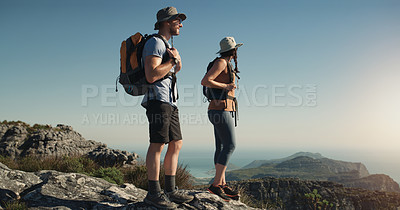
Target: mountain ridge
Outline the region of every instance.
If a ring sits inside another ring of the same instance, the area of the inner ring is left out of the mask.
[[[248,164],[242,167],[242,169],[253,168],[259,167],[260,166],[264,164],[278,163],[295,158],[300,156],[304,156],[311,157],[315,159],[319,159],[326,158],[319,153],[303,152],[298,152],[294,154],[287,157],[275,159],[267,160],[255,160]]]
[[[393,180],[390,176],[382,174],[374,175],[370,175],[365,165],[358,162],[356,163],[330,159],[323,156],[319,153],[299,152],[285,158],[262,161],[262,165],[252,168],[247,167],[252,164],[250,164],[240,169],[230,171],[226,173],[226,180],[231,181],[237,181],[257,178],[270,177],[282,178],[289,177],[294,177],[306,180],[333,181],[344,185],[347,187],[357,187],[372,190],[379,190],[393,192],[400,192],[399,184]],[[257,164],[261,164],[260,160]]]

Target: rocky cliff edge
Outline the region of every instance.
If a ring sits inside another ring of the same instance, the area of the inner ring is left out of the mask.
[[[12,170],[0,162],[0,203],[14,200],[18,200],[26,204],[29,209],[128,209],[155,209],[142,202],[148,191],[138,188],[131,184],[118,185],[112,184],[102,179],[88,176],[76,173],[65,173],[54,171],[40,171],[35,173]],[[196,197],[192,202],[179,205],[178,209],[253,209],[238,201],[225,202],[217,196],[201,190],[184,190]]]

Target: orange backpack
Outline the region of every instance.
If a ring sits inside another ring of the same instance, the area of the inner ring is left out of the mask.
[[[138,96],[143,95],[147,92],[149,85],[146,79],[144,67],[142,63],[142,54],[144,46],[147,40],[154,36],[162,38],[161,36],[157,34],[143,36],[141,33],[137,32],[137,33],[131,36],[125,40],[121,43],[120,54],[120,74],[117,78],[119,78],[119,82],[124,88],[127,93],[133,96]],[[168,44],[162,39],[167,47],[168,49]],[[117,86],[115,91],[118,91]]]

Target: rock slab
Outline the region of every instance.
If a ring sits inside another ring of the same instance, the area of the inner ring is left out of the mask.
[[[76,173],[65,173],[54,171],[40,171],[35,173],[12,170],[0,162],[0,201],[9,201],[19,199],[27,205],[29,209],[146,209],[156,209],[142,202],[148,192],[138,188],[131,184],[118,185],[112,184],[102,179],[88,176]],[[195,199],[191,202],[179,205],[178,209],[254,209],[238,201],[225,202],[217,196],[204,191],[196,190],[185,190],[186,192],[195,196]]]

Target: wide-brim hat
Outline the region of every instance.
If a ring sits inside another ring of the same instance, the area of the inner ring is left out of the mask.
[[[183,13],[178,13],[176,8],[174,7],[165,7],[167,8],[160,9],[157,13],[157,21],[155,24],[154,30],[158,30],[161,22],[173,20],[179,17],[182,21],[186,19],[186,15]]]
[[[224,37],[220,42],[220,50],[216,54],[226,52],[233,49],[237,48],[243,45],[243,43],[238,43],[238,45],[233,37]]]

